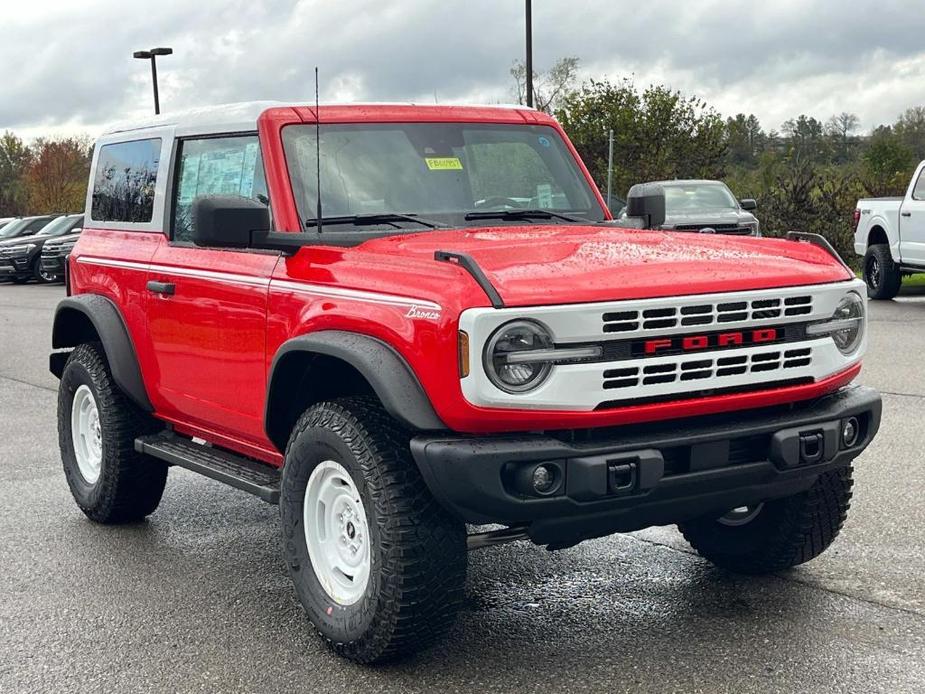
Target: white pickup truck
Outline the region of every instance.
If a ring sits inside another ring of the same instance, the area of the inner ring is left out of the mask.
[[[868,296],[873,299],[892,299],[898,293],[903,276],[925,271],[925,160],[918,165],[910,182],[905,197],[860,199],[854,212],[855,229],[855,250],[857,254],[864,256],[863,273],[868,289]]]

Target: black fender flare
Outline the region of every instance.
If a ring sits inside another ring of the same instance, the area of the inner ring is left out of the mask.
[[[152,412],[153,408],[147,393],[132,340],[120,311],[110,299],[96,294],[82,294],[62,299],[56,308],[52,332],[52,348],[56,350],[72,348],[89,341],[95,341],[94,336],[88,332],[86,324],[88,320],[102,345],[115,383],[133,402],[146,412]],[[50,371],[60,379],[68,353],[54,352],[50,356],[49,363]]]
[[[341,360],[352,366],[365,378],[388,413],[409,429],[420,431],[439,431],[448,429],[435,411],[417,377],[406,361],[393,347],[379,339],[363,334],[337,330],[324,330],[294,337],[286,341],[275,354],[269,374],[265,407],[264,428],[271,442],[284,441],[290,433],[277,431],[273,424],[285,403],[275,396],[275,391],[286,378],[285,369],[279,368],[292,353],[306,353],[330,356]]]

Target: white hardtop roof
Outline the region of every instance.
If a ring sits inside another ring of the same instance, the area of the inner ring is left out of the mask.
[[[207,106],[155,115],[147,118],[116,124],[107,128],[103,133],[106,135],[160,127],[175,126],[185,131],[212,132],[240,132],[256,129],[256,122],[261,113],[270,108],[293,106],[306,106],[313,109],[313,104],[294,102],[268,101],[253,101]],[[509,104],[418,104],[410,102],[372,102],[368,103],[321,104],[321,106],[415,106],[497,108],[527,110],[534,110],[523,105]]]

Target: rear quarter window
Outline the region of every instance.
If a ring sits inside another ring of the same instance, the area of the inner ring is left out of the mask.
[[[150,223],[153,218],[155,189],[161,150],[161,138],[148,139],[103,145],[100,149],[93,184],[91,219],[101,222]]]

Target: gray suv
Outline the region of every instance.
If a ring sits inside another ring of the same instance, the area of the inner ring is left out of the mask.
[[[658,228],[667,230],[759,236],[759,221],[751,212],[758,207],[754,199],[738,200],[724,183],[714,180],[672,180],[652,182],[634,185],[629,192],[629,197],[643,194],[643,190],[650,190],[657,187],[664,191],[665,205],[665,220]],[[635,220],[628,216],[628,210],[624,209],[618,223],[622,226],[638,226]]]

